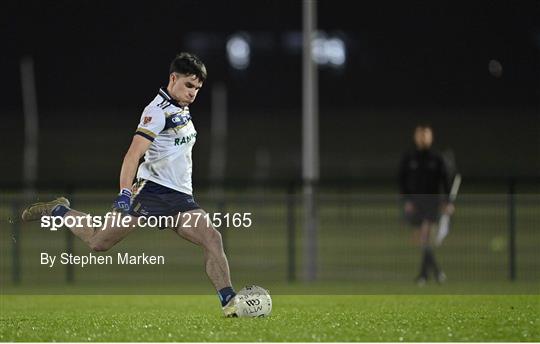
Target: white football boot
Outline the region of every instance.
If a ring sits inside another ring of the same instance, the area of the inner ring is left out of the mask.
[[[235,296],[233,296],[226,305],[222,307],[225,317],[238,317],[237,313],[238,309],[239,298]]]

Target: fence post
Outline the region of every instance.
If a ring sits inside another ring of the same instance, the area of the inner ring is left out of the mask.
[[[508,234],[509,236],[508,245],[509,258],[508,256],[509,268],[509,277],[510,281],[516,281],[516,211],[515,188],[515,179],[511,178],[508,185],[509,189],[508,196]]]
[[[291,182],[287,191],[287,224],[286,228],[287,232],[287,254],[288,258],[287,277],[287,281],[290,283],[296,281],[296,249],[295,216],[295,209],[296,205],[295,198],[295,187],[294,182]]]
[[[15,200],[12,204],[12,227],[11,225],[12,233],[12,280],[14,285],[19,285],[21,280],[20,265],[20,232],[21,222],[19,208],[19,202]]]
[[[65,233],[66,243],[66,251],[69,255],[74,253],[74,234],[72,234],[70,228],[64,227],[63,229]],[[74,266],[71,264],[66,264],[66,282],[70,284],[74,282]],[[72,186],[68,186],[66,190],[67,198],[71,200],[71,206],[72,208],[74,203],[72,198],[73,192]]]
[[[71,254],[73,254],[74,248],[73,250],[74,242],[73,235],[70,230],[67,226],[64,230],[66,239],[66,253]],[[74,269],[72,264],[66,264],[66,282],[70,284],[74,282]]]

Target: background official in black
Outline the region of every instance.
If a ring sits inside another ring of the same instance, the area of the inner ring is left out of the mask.
[[[450,179],[448,167],[440,154],[432,149],[433,137],[433,131],[430,125],[418,125],[415,129],[414,134],[415,150],[405,153],[400,163],[399,176],[400,192],[404,201],[404,211],[406,220],[415,228],[415,237],[422,250],[422,256],[420,268],[416,281],[419,285],[425,284],[431,271],[437,282],[442,283],[447,277],[437,264],[430,239],[430,234],[433,224],[438,221],[441,210],[450,214],[454,212],[454,206],[447,200],[450,189]]]

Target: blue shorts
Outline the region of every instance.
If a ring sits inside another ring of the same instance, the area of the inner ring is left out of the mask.
[[[134,188],[136,194],[133,199],[129,214],[136,217],[143,216],[176,216],[177,214],[201,208],[195,201],[193,196],[166,187],[148,180],[138,180]]]

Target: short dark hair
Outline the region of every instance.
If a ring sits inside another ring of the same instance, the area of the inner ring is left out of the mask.
[[[202,82],[206,81],[207,76],[207,72],[206,68],[204,64],[196,55],[189,53],[185,52],[181,52],[175,57],[171,63],[169,71],[171,73],[177,73],[187,75],[194,75]]]
[[[419,123],[415,126],[415,130],[420,129],[428,129],[432,131],[433,131],[433,129],[430,123],[422,122],[420,123]]]

